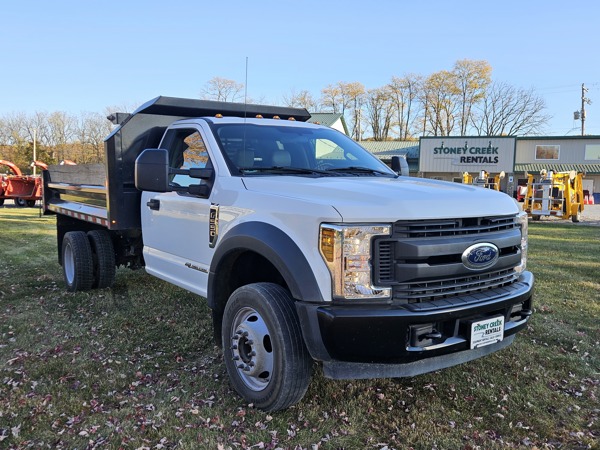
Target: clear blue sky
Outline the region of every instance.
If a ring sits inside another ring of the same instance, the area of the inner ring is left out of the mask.
[[[383,86],[394,76],[415,73],[426,76],[440,70],[450,70],[458,59],[488,60],[493,69],[492,78],[518,87],[533,88],[545,99],[552,119],[546,134],[579,134],[580,121],[573,121],[573,111],[581,108],[581,83],[587,84],[592,104],[587,107],[586,133],[600,135],[600,4],[597,0],[565,1],[506,0],[489,2],[457,0],[410,1],[406,0],[337,1],[318,0],[279,1],[211,0],[144,1],[40,0],[8,0],[0,5],[0,116],[15,112],[31,113],[35,111],[102,112],[111,105],[137,105],[159,95],[198,98],[207,81],[217,76],[244,83],[246,56],[249,60],[248,95],[263,102],[278,102],[292,91],[309,90],[318,99],[321,88],[339,81],[362,83],[367,89]]]

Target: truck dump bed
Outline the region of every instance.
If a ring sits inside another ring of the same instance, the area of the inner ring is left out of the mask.
[[[160,96],[146,103],[130,114],[117,113],[108,117],[117,126],[105,140],[105,165],[51,166],[44,174],[44,208],[47,213],[58,213],[101,225],[111,230],[124,230],[141,227],[140,220],[140,192],[136,188],[134,182],[134,165],[137,157],[145,148],[157,148],[165,130],[170,124],[180,119],[196,117],[221,115],[239,117],[254,117],[258,115],[269,119],[277,116],[285,120],[292,117],[299,121],[307,121],[311,115],[304,109],[186,99]]]

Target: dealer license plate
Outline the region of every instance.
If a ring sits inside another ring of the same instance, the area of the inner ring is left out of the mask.
[[[504,332],[504,316],[495,316],[497,317],[490,318],[472,323],[471,326],[471,333],[470,348],[473,349],[496,343],[503,340]]]

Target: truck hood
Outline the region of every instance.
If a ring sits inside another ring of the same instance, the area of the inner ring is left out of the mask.
[[[515,214],[520,210],[514,200],[506,194],[481,187],[426,179],[405,177],[391,178],[363,177],[339,177],[313,178],[293,176],[278,176],[260,177],[243,177],[243,183],[249,191],[266,195],[282,197],[331,206],[337,210],[345,222],[371,222],[375,221],[392,222],[400,219],[405,220],[507,215]]]

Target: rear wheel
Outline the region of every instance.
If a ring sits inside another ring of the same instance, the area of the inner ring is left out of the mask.
[[[4,200],[5,200],[4,198],[0,198],[0,206],[3,206],[4,204]]]
[[[70,292],[89,290],[92,286],[94,279],[92,250],[86,233],[82,231],[72,231],[64,234],[62,248],[62,264],[64,277],[67,288]]]
[[[91,288],[105,288],[110,287],[114,283],[116,270],[115,256],[113,244],[110,236],[108,232],[104,230],[94,230],[87,233],[91,247],[93,258],[93,272],[94,280]]]
[[[22,198],[15,198],[14,201],[15,205],[19,207],[23,207],[26,206],[26,201]]]
[[[27,207],[35,207],[36,201],[37,200],[26,200],[26,203]]]
[[[224,311],[222,333],[223,350],[226,367],[233,387],[244,399],[263,411],[275,411],[284,409],[300,401],[308,387],[312,369],[312,361],[304,343],[299,322],[292,297],[287,290],[278,285],[270,283],[255,283],[238,288],[230,297]]]

